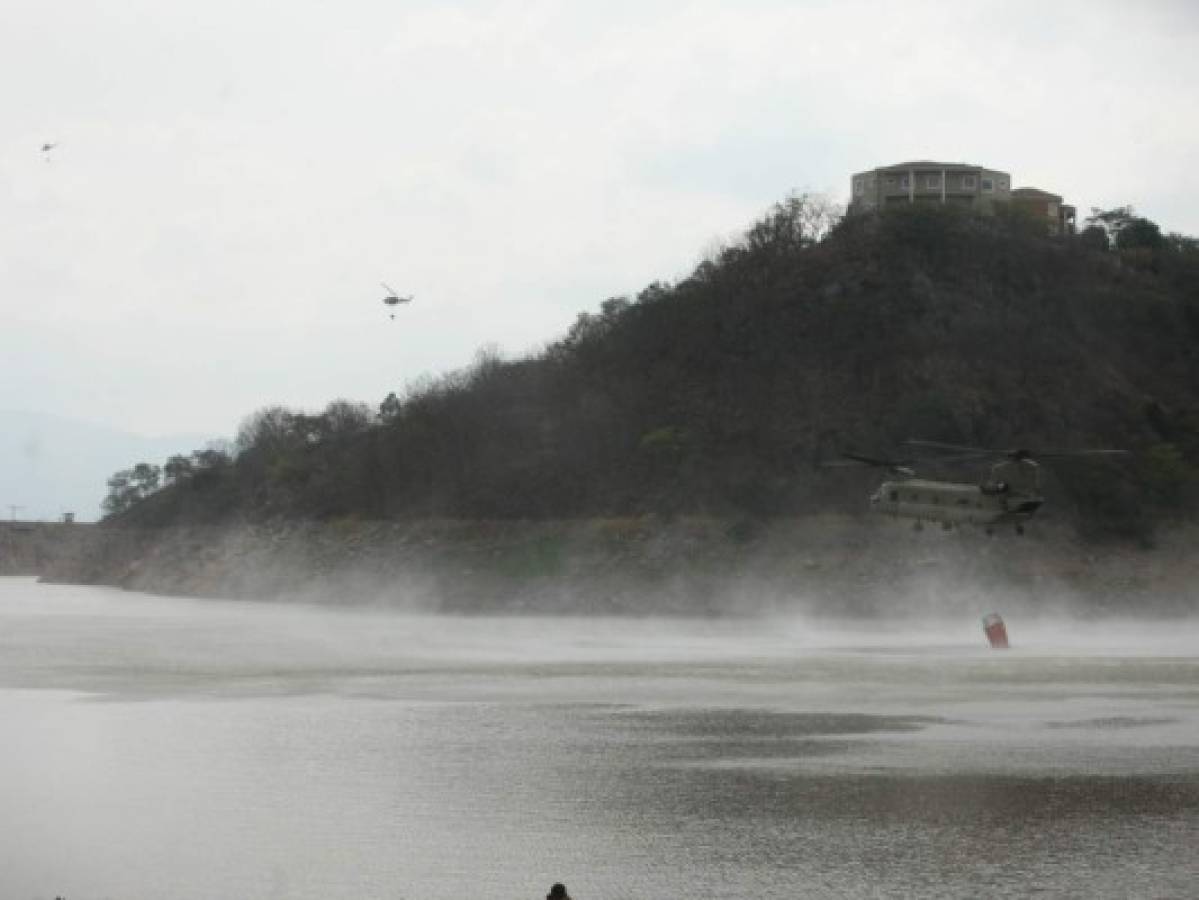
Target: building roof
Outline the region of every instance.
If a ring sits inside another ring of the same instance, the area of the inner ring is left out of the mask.
[[[1031,187],[1022,187],[1011,190],[1011,196],[1019,198],[1024,197],[1032,199],[1039,199],[1052,200],[1060,203],[1063,198],[1059,195],[1039,189]]]
[[[978,164],[963,162],[947,162],[932,160],[915,160],[879,166],[866,170],[854,173],[855,176],[869,174],[875,172],[901,172],[916,169],[935,169],[976,172],[992,172],[1006,177],[1010,175],[1004,170],[992,169]]]
[[[935,167],[952,167],[983,168],[974,164],[962,162],[946,162],[931,160],[915,160],[878,167],[881,168],[912,168]]]
[[[924,168],[965,169],[994,171],[1000,172],[1003,170],[990,169],[986,166],[965,162],[950,162],[931,160],[914,160],[876,167],[876,169],[901,169]]]

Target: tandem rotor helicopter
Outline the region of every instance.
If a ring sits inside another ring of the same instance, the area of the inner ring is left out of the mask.
[[[1080,457],[1108,457],[1126,455],[1128,451],[1112,449],[1049,450],[1033,451],[1024,448],[999,450],[922,440],[908,440],[903,444],[927,455],[922,459],[885,459],[853,453],[840,453],[841,459],[822,462],[823,467],[869,466],[888,469],[898,479],[884,481],[870,498],[872,511],[893,517],[913,520],[915,529],[920,531],[925,523],[938,522],[944,530],[967,524],[983,527],[989,536],[998,527],[1012,525],[1017,535],[1024,534],[1024,523],[1039,510],[1045,501],[1040,488],[1040,468],[1033,455],[1046,460]],[[988,478],[976,483],[917,477],[914,467],[918,462],[935,466],[992,461]]]

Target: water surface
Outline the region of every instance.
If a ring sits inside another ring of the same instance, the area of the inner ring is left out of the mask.
[[[1015,650],[988,651],[976,619],[937,623],[444,618],[390,612],[163,598],[0,578],[0,897],[70,898],[506,898],[543,896],[551,880],[565,880],[576,899],[906,896],[1189,896],[1199,877],[1199,642],[1193,624],[1009,622]]]

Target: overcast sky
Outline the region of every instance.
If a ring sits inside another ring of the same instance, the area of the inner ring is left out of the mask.
[[[1189,2],[626,2],[453,2],[266,0],[4,0],[0,7],[0,409],[24,409],[99,422],[126,431],[231,434],[244,414],[271,403],[315,409],[340,396],[376,403],[417,376],[461,367],[487,343],[514,357],[546,343],[605,298],[685,275],[714,241],[733,235],[791,190],[821,191],[845,201],[852,171],[912,158],[971,161],[1011,172],[1014,182],[1060,192],[1080,209],[1131,203],[1165,229],[1199,234],[1196,87],[1199,83],[1199,4]],[[417,297],[389,320],[380,280]]]

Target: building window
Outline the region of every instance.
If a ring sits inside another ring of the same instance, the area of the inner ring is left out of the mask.
[[[972,175],[962,175],[962,188],[972,190],[976,188],[976,178]]]
[[[941,185],[940,175],[929,175],[926,179],[926,187],[930,189],[939,189]]]
[[[859,178],[854,180],[854,188],[855,194],[861,195],[864,191],[863,179]]]
[[[908,189],[909,185],[909,176],[905,175],[900,176],[899,183],[900,188]]]
[[[1008,182],[1007,179],[1000,179],[999,184],[999,188],[1002,190],[1007,190],[1008,186]]]
[[[894,187],[896,183],[896,176],[885,176],[885,182],[886,186],[890,187]]]
[[[1056,203],[1051,202],[1047,204],[1047,214],[1051,217],[1056,218],[1059,213],[1059,209]]]
[[[993,192],[994,188],[994,180],[990,178],[982,178],[981,181],[982,192]]]

